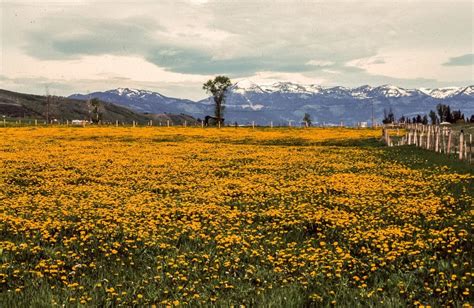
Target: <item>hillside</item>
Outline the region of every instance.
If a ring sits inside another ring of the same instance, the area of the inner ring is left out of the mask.
[[[46,119],[47,107],[47,97],[44,96],[20,93],[4,90],[0,90],[0,114],[9,117],[17,117],[42,119]],[[90,111],[86,101],[55,96],[50,98],[49,109],[50,119],[55,119],[63,121],[67,120],[80,119],[88,120],[90,116]],[[101,102],[101,110],[104,121],[135,121],[144,123],[148,121],[148,117],[124,107],[105,102]]]
[[[0,116],[5,116],[8,118],[23,118],[38,119],[45,120],[47,111],[47,97],[38,95],[19,93],[0,89]],[[114,104],[110,102],[101,101],[100,111],[103,115],[103,121],[116,122],[114,121],[127,122],[135,121],[141,124],[147,123],[150,119],[157,123],[161,120],[164,124],[168,119],[172,125],[182,125],[185,121],[190,124],[194,124],[196,121],[193,117],[185,115],[163,114],[146,114],[135,111],[125,107]],[[85,100],[54,96],[50,98],[49,109],[50,119],[56,119],[60,121],[79,119],[88,120],[90,117],[90,108]]]

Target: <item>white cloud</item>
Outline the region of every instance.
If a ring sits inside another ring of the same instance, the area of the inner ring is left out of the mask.
[[[401,78],[412,79],[421,78],[436,79],[440,81],[453,82],[457,81],[462,82],[469,78],[474,78],[471,67],[463,67],[447,66],[441,65],[447,61],[447,55],[456,54],[461,54],[469,52],[448,47],[439,50],[425,49],[409,47],[404,49],[396,50],[381,50],[378,55],[370,57],[352,60],[346,63],[347,66],[359,68],[364,70],[370,74],[389,76],[395,78]]]
[[[330,66],[335,64],[334,62],[325,60],[311,60],[307,62],[306,61],[306,65],[321,67],[325,67]]]
[[[303,84],[324,84],[328,81],[323,78],[318,78],[306,76],[300,73],[296,73],[274,72],[263,71],[247,77],[238,79],[236,81],[240,80],[247,79],[251,80],[259,84],[271,84],[280,81],[290,81]]]

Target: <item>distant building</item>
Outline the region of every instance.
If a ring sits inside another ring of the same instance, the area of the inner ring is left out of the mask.
[[[71,125],[78,125],[82,126],[88,124],[89,124],[89,122],[85,120],[72,120],[71,123]]]

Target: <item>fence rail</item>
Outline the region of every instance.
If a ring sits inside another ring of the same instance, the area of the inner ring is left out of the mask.
[[[389,146],[414,145],[421,148],[445,154],[449,156],[454,156],[462,160],[472,163],[473,161],[473,138],[472,134],[468,134],[461,130],[453,130],[450,126],[438,125],[408,124],[400,125],[387,125],[383,127],[382,134],[382,140]],[[401,136],[394,136],[394,132],[395,128],[398,132],[401,128],[405,133]]]

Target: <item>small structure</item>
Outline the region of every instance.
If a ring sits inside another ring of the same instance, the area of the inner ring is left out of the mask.
[[[88,124],[90,123],[86,120],[79,120],[75,119],[77,120],[72,120],[71,123],[71,125],[74,125],[83,126],[87,124]]]

